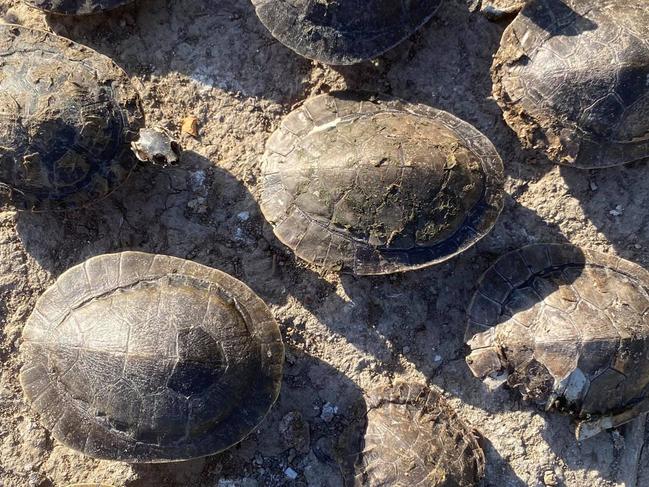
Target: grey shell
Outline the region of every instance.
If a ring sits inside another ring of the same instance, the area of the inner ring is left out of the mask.
[[[505,31],[492,70],[495,97],[504,111],[506,120],[526,146],[541,150],[553,161],[582,168],[599,168],[618,165],[649,157],[649,86],[646,81],[649,74],[649,11],[646,0],[531,0]]]
[[[27,399],[45,427],[62,443],[91,457],[130,462],[153,462],[181,460],[217,453],[239,442],[259,424],[277,398],[281,382],[284,350],[279,329],[263,301],[241,282],[222,272],[179,258],[135,252],[97,256],[67,271],[39,299],[23,331],[21,383]]]
[[[108,58],[88,48],[53,34],[11,25],[0,25],[0,148],[0,196],[4,193],[11,205],[24,210],[63,210],[81,207],[107,195],[125,181],[137,163],[129,147],[144,122],[139,98],[125,73]]]
[[[329,64],[340,65],[352,64],[378,56],[403,41],[427,22],[441,4],[441,0],[410,0],[406,2],[391,0],[252,0],[259,18],[275,38],[302,56]]]
[[[469,308],[467,339],[472,351],[467,360],[471,369],[498,372],[497,368],[509,369],[508,382],[529,398],[548,408],[558,408],[573,413],[580,418],[616,413],[647,397],[649,389],[649,272],[637,265],[617,257],[568,245],[536,244],[505,254],[483,275]]]
[[[23,0],[24,2],[33,7],[52,13],[67,15],[82,15],[91,14],[113,9],[133,2],[135,0]]]
[[[355,480],[346,484],[360,487],[475,487],[484,474],[485,461],[483,452],[476,440],[474,432],[461,420],[438,391],[417,383],[400,383],[392,387],[381,387],[370,392],[367,403],[367,428],[362,451],[357,460]]]
[[[268,140],[262,166],[262,186],[261,209],[279,239],[303,259],[320,267],[358,274],[383,274],[419,268],[444,261],[472,246],[492,228],[502,208],[503,200],[503,164],[491,142],[474,127],[443,111],[386,97],[353,92],[338,92],[309,99],[298,109],[289,114]]]

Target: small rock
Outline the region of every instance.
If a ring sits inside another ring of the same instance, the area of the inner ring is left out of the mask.
[[[593,181],[590,181],[589,185],[591,190],[594,191],[596,191],[598,189],[598,185]]]
[[[287,448],[293,448],[300,453],[307,453],[310,448],[310,432],[308,423],[303,418],[301,414],[297,411],[292,411],[285,415],[280,422],[279,426],[279,430],[283,440],[284,444]]]
[[[609,215],[610,214],[617,217],[622,215],[624,210],[622,206],[621,205],[617,205],[615,208],[615,209],[609,211]]]
[[[543,477],[543,481],[544,485],[549,487],[553,487],[558,485],[558,481],[555,472],[551,471],[552,470],[548,470],[544,472]]]
[[[193,137],[198,137],[198,119],[193,116],[188,116],[183,119],[181,127],[181,133],[189,135]]]
[[[250,217],[250,213],[247,211],[243,211],[237,214],[237,218],[241,221],[247,221]]]
[[[433,359],[435,363],[436,362],[440,362],[442,360],[442,356],[440,355],[435,355]]]
[[[320,416],[322,420],[326,422],[330,422],[338,411],[338,407],[333,405],[328,402],[322,407],[322,411]]]
[[[290,467],[287,467],[284,471],[285,475],[290,479],[293,480],[297,479],[298,475],[298,473]]]

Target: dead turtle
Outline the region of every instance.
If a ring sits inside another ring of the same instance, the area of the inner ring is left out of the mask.
[[[39,299],[23,331],[22,351],[24,364],[19,376],[24,393],[44,425],[61,443],[92,457],[130,462],[158,462],[183,460],[217,453],[239,442],[259,424],[277,398],[281,381],[284,350],[278,326],[263,301],[241,282],[222,272],[180,258],[136,252],[125,252],[94,257],[68,270]]]
[[[136,140],[144,119],[139,97],[125,73],[108,58],[88,48],[50,33],[12,25],[0,25],[0,171],[0,191],[12,206],[24,210],[64,210],[82,207],[110,193],[126,180],[137,163],[129,145],[136,144],[138,158],[162,164],[176,162],[179,150],[178,144],[160,131],[145,128],[140,141]],[[163,146],[151,147],[151,139],[165,138]]]
[[[606,429],[622,425],[649,408],[649,272],[637,265],[617,257],[565,244],[535,244],[502,256],[482,277],[468,311],[468,344],[471,350],[467,362],[473,374],[497,385],[505,381],[529,399],[544,407],[573,414],[579,421],[576,434],[578,439],[586,439]]]
[[[531,0],[505,31],[492,68],[494,95],[504,112],[505,120],[527,147],[541,150],[554,162],[581,168],[599,168],[623,164],[649,157],[649,86],[646,81],[649,74],[649,11],[646,0]]]
[[[502,208],[503,200],[503,164],[491,142],[474,127],[444,111],[387,97],[356,92],[337,92],[308,99],[303,106],[289,114],[268,140],[262,166],[262,187],[261,208],[278,238],[304,260],[324,268],[352,272],[358,275],[383,274],[419,268],[444,261],[472,246],[492,228]]]
[[[110,10],[125,5],[135,0],[23,0],[26,4],[44,11],[51,13],[67,15],[81,15],[92,14]]]
[[[484,454],[475,437],[475,432],[464,423],[439,392],[422,384],[401,382],[393,386],[381,387],[371,391],[367,400],[366,421],[366,430],[352,476],[345,472],[345,486],[377,487],[381,486],[400,487],[442,487],[446,486],[463,487],[475,487],[484,475],[485,463]]]
[[[276,39],[302,56],[328,64],[339,65],[349,65],[376,57],[395,46],[410,36],[429,20],[441,4],[441,0],[410,0],[406,2],[391,0],[313,0],[309,1],[277,0],[252,0],[259,18]]]

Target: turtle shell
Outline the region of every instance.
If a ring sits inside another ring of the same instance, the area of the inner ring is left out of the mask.
[[[268,141],[262,165],[262,185],[261,208],[280,240],[308,262],[330,269],[340,269],[358,274],[382,274],[419,268],[444,261],[470,247],[492,228],[502,208],[503,200],[503,164],[491,142],[475,128],[444,111],[387,97],[351,92],[340,92],[312,98],[287,116]]]
[[[139,98],[126,73],[106,57],[88,48],[53,34],[12,25],[0,25],[0,159],[0,191],[7,194],[10,204],[24,210],[61,210],[78,208],[107,195],[127,179],[137,161],[130,149],[130,142],[136,139],[144,120]]]
[[[649,272],[637,265],[617,257],[565,244],[538,244],[521,248],[500,258],[483,276],[469,307],[467,339],[472,351],[466,361],[477,376],[504,371],[509,373],[508,383],[519,388],[525,396],[549,408],[557,408],[573,413],[581,418],[614,413],[647,396],[649,380]]]
[[[19,376],[24,393],[44,425],[61,443],[92,457],[130,462],[154,462],[182,460],[217,453],[239,442],[259,424],[277,398],[281,381],[284,350],[279,329],[263,301],[241,282],[222,272],[179,258],[135,252],[97,256],[67,271],[39,299],[24,329],[22,349],[24,365]]]
[[[113,9],[133,2],[135,0],[23,0],[24,2],[33,7],[52,13],[68,15],[82,15],[91,14]]]
[[[582,168],[599,168],[618,165],[649,157],[649,86],[646,81],[649,74],[649,11],[646,0],[532,0],[505,30],[492,70],[495,97],[503,110],[507,122],[527,147],[542,150],[554,162]]]
[[[367,402],[367,425],[362,452],[358,457],[354,482],[346,481],[349,486],[377,487],[381,486],[402,487],[424,486],[429,487],[475,487],[484,474],[485,460],[483,452],[475,438],[474,431],[465,424],[437,390],[415,383],[399,383],[395,386],[378,388],[370,392]]]
[[[406,2],[386,0],[252,0],[259,18],[276,39],[302,56],[329,64],[338,65],[352,64],[376,57],[403,41],[426,23],[440,6],[442,0],[410,0]]]

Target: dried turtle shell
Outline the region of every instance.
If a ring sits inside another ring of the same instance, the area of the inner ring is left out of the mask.
[[[53,34],[12,25],[0,25],[0,165],[0,194],[5,192],[11,205],[24,210],[62,210],[82,207],[109,194],[127,179],[137,162],[131,151],[130,143],[136,140],[144,119],[139,97],[125,72],[108,58],[88,48]]]
[[[406,2],[391,0],[318,0],[311,1],[300,0],[252,0],[259,18],[276,39],[302,56],[329,64],[340,65],[354,64],[377,56],[397,45],[411,35],[429,20],[442,2],[438,0],[410,0]]]
[[[130,462],[155,462],[183,460],[217,453],[239,442],[260,423],[278,396],[281,382],[284,350],[278,326],[263,301],[241,282],[223,272],[179,258],[135,252],[100,255],[68,270],[39,299],[23,331],[21,383],[26,397],[44,425],[61,443],[92,457]]]
[[[394,386],[377,388],[369,393],[365,420],[367,427],[352,476],[344,470],[346,486],[377,487],[381,486],[400,487],[424,486],[429,487],[475,487],[484,475],[485,459],[474,433],[457,415],[438,390],[415,383],[399,383]]]
[[[268,141],[262,165],[262,186],[261,209],[279,239],[303,259],[320,267],[359,274],[383,274],[419,268],[442,262],[467,249],[490,231],[503,207],[503,164],[491,142],[474,127],[446,112],[429,107],[386,97],[353,92],[339,92],[310,98],[299,108],[288,115]]]
[[[482,277],[468,310],[467,342],[471,349],[466,361],[476,377],[505,379],[509,385],[519,389],[525,397],[549,409],[556,409],[573,414],[581,421],[577,430],[577,438],[585,439],[605,429],[623,424],[649,408],[649,272],[637,265],[617,257],[568,245],[538,244],[525,247],[502,256]]]
[[[506,30],[492,68],[495,98],[503,110],[506,121],[527,147],[542,150],[554,162],[582,168],[599,168],[618,165],[649,157],[649,25],[649,9],[645,0],[531,0]]]

